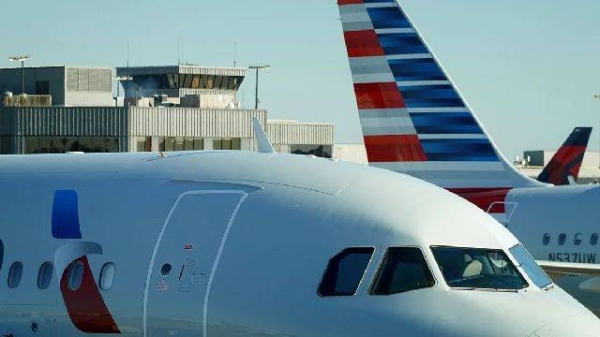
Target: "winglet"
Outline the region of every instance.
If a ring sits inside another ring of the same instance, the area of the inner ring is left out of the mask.
[[[258,118],[256,117],[252,117],[252,121],[256,140],[258,147],[258,152],[265,153],[276,153],[266,134]]]

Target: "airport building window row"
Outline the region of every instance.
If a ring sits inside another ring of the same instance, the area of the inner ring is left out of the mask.
[[[545,288],[553,283],[521,245],[517,244],[508,250],[521,269],[518,269],[505,252],[498,249],[490,249],[436,246],[429,247],[447,285],[452,288],[463,290],[490,289],[516,291],[530,286],[523,276],[523,272],[538,288]],[[369,291],[370,295],[392,295],[420,289],[434,287],[436,283],[423,251],[418,247],[389,247],[386,252],[377,270]],[[344,250],[330,259],[318,288],[317,294],[322,297],[341,296],[354,296],[358,290],[372,259],[375,249],[371,247],[353,247]]]
[[[576,233],[573,237],[573,244],[577,246],[580,245],[584,242],[584,233]],[[599,238],[599,233],[592,233],[589,237],[589,245],[594,246],[598,244]],[[557,240],[558,245],[565,245],[567,241],[567,233],[559,233]],[[543,245],[550,245],[552,235],[549,233],[545,233],[543,237]]]

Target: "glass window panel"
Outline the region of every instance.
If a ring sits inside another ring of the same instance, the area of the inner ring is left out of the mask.
[[[191,87],[195,89],[198,89],[200,86],[200,75],[194,75],[193,78]]]
[[[235,77],[231,77],[228,83],[228,87],[226,87],[230,90],[236,90],[237,88],[238,78],[237,76]]]
[[[184,151],[184,139],[182,138],[177,137],[176,139],[175,137],[174,150],[177,151]]]
[[[599,234],[595,233],[591,235],[590,240],[590,244],[593,245],[597,245],[598,241]],[[1,264],[0,266],[1,268]]]
[[[212,89],[214,88],[214,84],[215,76],[213,75],[208,75],[208,76],[205,89]]]
[[[37,284],[38,288],[43,290],[48,288],[51,282],[53,273],[53,264],[50,262],[44,262],[40,267],[38,274]]]
[[[415,247],[396,247],[389,248],[375,279],[371,292],[374,295],[390,295],[434,286],[435,282],[421,250]]]
[[[576,245],[580,245],[582,243],[583,235],[582,233],[577,233],[574,237],[574,244]]]
[[[184,143],[184,150],[187,151],[194,150],[193,138],[185,138]]]
[[[509,249],[509,251],[520,265],[519,265],[523,270],[529,277],[534,284],[540,288],[544,288],[552,284],[552,282],[545,272],[541,269],[528,252],[524,248],[521,244],[518,244]]]
[[[115,264],[110,262],[105,264],[104,265],[101,270],[99,280],[99,285],[100,289],[105,290],[109,290],[112,286],[114,282],[115,268]]]
[[[220,139],[214,139],[213,142],[213,149],[216,150],[222,150],[222,140]]]
[[[84,266],[82,262],[80,261],[76,261],[70,265],[68,277],[68,288],[73,291],[79,289],[82,283],[84,270]]]
[[[79,138],[77,137],[68,137],[68,142],[69,144],[68,151],[81,151],[81,147],[80,145]]]
[[[207,88],[208,76],[209,75],[201,75],[200,83],[200,87],[201,89],[205,89]]]
[[[167,74],[167,77],[170,90],[171,89],[175,89],[176,87],[175,77],[174,74]]]
[[[92,152],[92,150],[93,142],[92,137],[79,137],[79,144],[80,150],[78,151],[88,152]]]
[[[366,247],[364,248],[350,248],[346,249],[329,260],[328,265],[318,289],[319,296],[352,296],[356,293],[374,251],[373,247]]]
[[[175,138],[173,137],[167,137],[165,143],[165,151],[174,151],[175,149]]]
[[[229,76],[223,76],[223,78],[222,82],[220,86],[220,88],[225,90],[228,89],[229,83],[231,81],[231,77]]]
[[[146,145],[147,139],[146,137],[137,137],[136,140],[136,152],[145,152],[147,144]]]
[[[184,84],[184,88],[191,88],[192,86],[193,75],[189,74],[186,74],[185,77],[185,81],[183,82]]]
[[[461,288],[470,290],[481,289],[504,290],[517,290],[529,286],[525,280],[508,257],[502,250],[498,249],[465,248],[457,247],[432,247],[431,249],[448,285],[454,288]]]
[[[39,138],[37,137],[25,137],[25,153],[27,154],[38,153],[39,149]]]
[[[14,262],[11,266],[9,271],[8,278],[8,287],[12,289],[16,288],[19,286],[22,276],[23,268],[23,264],[20,262]]]
[[[221,88],[221,84],[223,79],[223,76],[216,76],[214,82],[214,87],[215,89],[219,89]]]
[[[203,138],[194,138],[193,143],[194,143],[193,148],[195,150],[203,150],[204,148],[204,142]]]
[[[222,139],[222,150],[231,150],[232,148],[232,140],[230,139]]]
[[[562,234],[559,234],[558,240],[558,244],[560,245],[564,245],[566,241],[566,234],[564,233],[560,233]]]
[[[234,150],[241,150],[241,138],[233,138],[232,141],[231,149]]]

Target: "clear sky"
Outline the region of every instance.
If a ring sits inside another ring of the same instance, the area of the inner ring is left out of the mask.
[[[336,142],[357,143],[362,141],[337,7],[334,0],[221,0],[217,1],[197,0],[106,0],[102,1],[48,0],[25,0],[3,2],[1,26],[4,35],[0,47],[0,67],[14,66],[6,60],[10,54],[32,54],[30,65],[91,65],[122,66],[126,64],[128,41],[130,45],[130,64],[136,66],[177,64],[179,39],[183,44],[183,61],[210,66],[231,66],[233,62],[233,46],[236,39],[238,65],[270,63],[272,69],[260,76],[261,107],[268,109],[270,118],[335,123]],[[557,149],[574,126],[592,126],[596,128],[592,136],[590,147],[597,150],[600,142],[600,100],[594,100],[594,94],[600,94],[600,1],[518,0],[492,1],[470,0],[401,0],[405,9],[502,152],[510,159],[526,149]],[[240,95],[247,108],[254,105],[254,74],[248,74]]]

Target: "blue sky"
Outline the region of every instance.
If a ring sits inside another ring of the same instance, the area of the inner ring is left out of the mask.
[[[261,107],[268,109],[270,118],[335,123],[336,142],[357,143],[362,141],[337,8],[334,0],[223,0],[219,1],[179,0],[168,2],[155,0],[53,1],[30,0],[3,4],[3,18],[0,23],[4,36],[1,44],[0,67],[14,66],[6,60],[10,54],[32,54],[31,65],[52,65],[56,64],[122,66],[126,64],[129,41],[131,65],[164,65],[177,63],[179,39],[184,45],[184,60],[191,63],[212,66],[231,66],[233,61],[233,43],[237,40],[239,66],[266,62],[273,68],[260,76]],[[571,3],[555,0],[511,0],[501,1],[461,0],[403,0],[401,3],[502,152],[510,158],[526,149],[556,149],[575,126],[592,126],[596,128],[592,136],[590,147],[597,150],[600,142],[600,100],[594,100],[594,94],[600,94],[600,23],[600,1],[580,0]],[[248,74],[240,95],[248,108],[254,104],[254,75]]]

